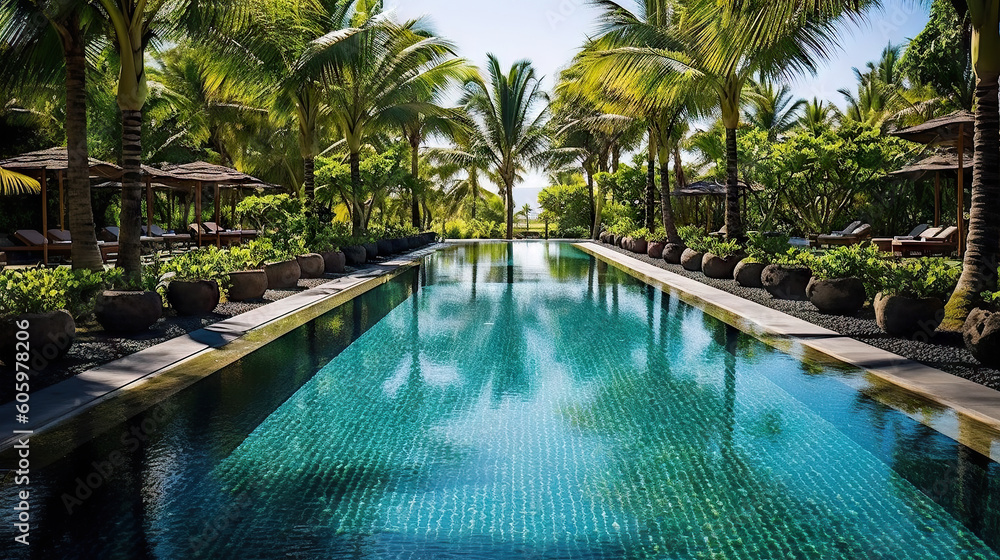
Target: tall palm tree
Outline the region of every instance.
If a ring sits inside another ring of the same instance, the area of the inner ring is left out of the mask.
[[[668,25],[654,25],[642,20],[613,0],[596,0],[604,9],[605,34],[614,38],[614,46],[594,56],[601,60],[608,80],[614,83],[640,81],[640,86],[652,91],[668,86],[682,90],[711,91],[716,95],[726,133],[727,169],[726,222],[728,238],[743,238],[743,226],[739,200],[737,149],[736,136],[740,121],[744,89],[754,75],[769,79],[786,78],[804,71],[815,71],[816,58],[826,55],[833,44],[833,31],[841,13],[833,10],[816,11],[809,8],[813,4],[790,0],[783,2],[752,2],[748,0],[733,0],[721,3],[715,0],[686,0],[675,4],[675,14]],[[802,17],[808,11],[810,17]]]
[[[86,3],[47,1],[5,0],[0,6],[0,43],[7,47],[0,59],[0,73],[5,77],[0,92],[12,87],[25,88],[58,82],[61,72],[65,88],[65,129],[68,153],[67,192],[70,231],[72,237],[71,256],[74,269],[103,270],[103,263],[97,242],[90,187],[87,136],[87,47],[88,31],[94,15]]]
[[[831,128],[836,121],[839,115],[839,111],[836,106],[829,102],[813,98],[813,100],[809,101],[804,104],[802,113],[798,120],[798,125],[817,135],[822,131]]]
[[[786,83],[777,87],[772,81],[764,79],[758,82],[751,82],[747,98],[749,107],[744,110],[744,119],[750,124],[768,133],[769,140],[775,141],[779,135],[788,132],[796,125],[800,110],[807,104],[804,99],[794,100],[790,88]]]
[[[398,130],[424,116],[442,116],[450,113],[433,102],[435,93],[451,81],[461,81],[469,76],[470,70],[465,61],[456,57],[453,44],[433,34],[421,19],[398,23],[381,16],[373,16],[359,31],[341,45],[331,48],[322,41],[315,42],[314,47],[303,60],[303,67],[318,67],[324,76],[324,93],[331,121],[347,146],[352,174],[352,226],[356,236],[364,231],[361,208],[360,152],[369,137],[390,129]],[[415,138],[427,132],[422,125]]]
[[[548,114],[548,96],[541,90],[540,83],[530,62],[525,60],[514,63],[508,72],[504,73],[497,58],[489,53],[487,68],[490,80],[488,85],[481,77],[467,82],[462,103],[474,117],[477,125],[470,138],[471,155],[476,159],[488,159],[501,182],[500,186],[505,198],[506,222],[506,239],[512,239],[514,210],[513,191],[520,170],[527,166],[539,164],[544,155],[549,140],[544,124]]]

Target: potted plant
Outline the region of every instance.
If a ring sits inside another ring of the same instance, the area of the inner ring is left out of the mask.
[[[162,281],[166,282],[166,294],[168,303],[179,315],[190,316],[211,313],[218,305],[224,292],[224,284],[228,279],[225,253],[215,247],[204,247],[178,256],[164,263]]]
[[[350,238],[343,247],[342,245],[342,250],[345,255],[347,265],[357,267],[365,264],[368,260],[367,251],[363,244],[356,238]]]
[[[646,253],[650,258],[659,259],[663,258],[663,252],[666,246],[666,232],[663,227],[659,227],[650,237]]]
[[[701,268],[706,277],[717,279],[733,280],[735,268],[742,258],[744,253],[742,246],[735,240],[726,241],[715,238],[709,238],[706,244],[706,251],[703,257]]]
[[[741,287],[764,288],[761,279],[763,271],[774,259],[776,255],[784,254],[790,248],[788,235],[764,234],[757,232],[750,232],[746,248],[747,256],[738,263],[734,270],[734,278]]]
[[[627,248],[630,252],[647,255],[648,247],[648,241],[653,235],[647,228],[643,227],[633,231],[630,236],[630,244]]]
[[[963,336],[966,346],[976,359],[985,366],[1000,370],[1000,292],[984,292],[981,296],[982,303],[971,312],[963,327]]]
[[[666,243],[662,256],[665,261],[671,264],[682,264],[682,258],[685,251],[688,247],[687,242],[696,242],[705,236],[704,232],[700,227],[691,225],[681,226],[677,230],[682,243]]]
[[[227,252],[227,258],[225,267],[228,273],[229,286],[227,300],[239,302],[258,300],[263,298],[268,288],[268,278],[263,265],[273,254],[273,247],[269,239],[257,239],[245,245],[230,248]]]
[[[275,239],[271,240],[273,246],[264,267],[268,282],[268,289],[293,289],[298,287],[298,281],[301,277],[301,269],[297,255],[305,253],[304,241],[298,237],[294,237],[279,240]]]
[[[873,292],[886,266],[886,262],[882,257],[877,247],[870,244],[860,244],[852,246],[837,247],[812,260],[810,265],[813,275],[806,289],[807,297],[819,311],[826,314],[845,315],[852,315],[861,310],[868,298],[868,294]]]
[[[162,263],[157,259],[152,265],[144,266],[139,279],[126,278],[123,270],[117,268],[106,271],[106,284],[110,288],[99,293],[96,298],[94,312],[97,321],[105,331],[117,333],[130,334],[146,331],[163,316],[163,298],[157,290],[162,272]]]
[[[684,269],[693,272],[697,272],[701,271],[704,258],[709,248],[709,239],[699,229],[696,235],[691,235],[685,240],[685,248],[680,257],[680,263]]]
[[[70,349],[76,337],[76,319],[90,313],[96,293],[103,287],[103,274],[86,271],[73,271],[67,268],[47,269],[40,267],[31,269],[6,269],[0,272],[0,359],[11,368],[15,362],[28,363],[35,372],[44,369],[52,362],[62,358]]]
[[[949,266],[944,259],[934,258],[908,260],[886,268],[880,281],[880,292],[875,296],[874,306],[878,325],[888,334],[908,338],[922,337],[931,338],[944,318],[944,303],[957,284],[960,268]]]
[[[775,299],[803,301],[808,299],[806,289],[812,276],[812,272],[808,265],[811,258],[811,253],[794,248],[790,248],[786,253],[774,257],[771,263],[764,268],[761,274],[761,284]]]

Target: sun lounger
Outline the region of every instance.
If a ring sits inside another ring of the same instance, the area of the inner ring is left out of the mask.
[[[882,252],[892,252],[892,243],[896,240],[911,240],[916,239],[930,229],[927,224],[920,224],[913,229],[908,235],[902,236],[897,236],[890,238],[875,238],[871,240]],[[938,233],[941,228],[937,228],[932,235]]]
[[[935,256],[946,256],[958,250],[957,238],[959,229],[953,225],[928,235],[931,230],[927,230],[916,239],[904,239],[894,240],[892,244],[892,251],[904,257]]]
[[[230,231],[222,229],[215,222],[202,222],[201,245],[211,245],[220,244],[224,246],[237,245],[241,244],[243,236],[241,231]],[[191,224],[189,227],[193,237],[197,237],[198,228],[198,224]]]
[[[49,255],[64,258],[70,255],[72,246],[71,236],[67,230],[49,230],[49,239],[36,230],[18,230],[12,236],[23,245],[19,246],[6,246],[1,249],[6,253],[23,252],[42,252],[47,244]],[[117,256],[118,250],[118,243],[105,243],[98,241],[104,263]]]
[[[816,240],[818,246],[828,245],[829,246],[845,246],[854,245],[868,239],[871,235],[871,225],[859,222],[855,222],[843,230],[825,235],[819,235]]]
[[[149,228],[142,226],[142,233],[146,236],[163,240],[169,250],[174,243],[186,245],[191,245],[192,241],[192,235],[185,233],[178,233],[168,232],[156,224],[152,224]]]

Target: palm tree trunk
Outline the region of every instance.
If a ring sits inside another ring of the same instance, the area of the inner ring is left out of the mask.
[[[1000,247],[1000,108],[998,104],[998,74],[978,75],[975,94],[977,103],[975,141],[975,155],[972,188],[971,214],[963,272],[956,289],[947,306],[945,321],[941,329],[958,330],[979,300],[981,292],[995,290],[997,286],[998,251]]]
[[[648,163],[647,172],[647,178],[645,196],[645,207],[644,211],[645,223],[645,227],[651,231],[655,229],[655,225],[654,194],[656,186],[656,161],[657,143],[654,134],[654,130],[650,127],[649,134]]]
[[[672,204],[672,199],[670,191],[670,175],[669,170],[670,150],[665,148],[660,151],[660,189],[662,221],[667,234],[667,242],[673,244],[681,244],[682,242],[677,231]]]
[[[142,111],[122,109],[122,163],[123,171],[120,220],[119,252],[117,266],[123,269],[127,277],[138,278],[141,274],[141,251],[140,240],[142,188],[141,179],[141,137]]]
[[[411,137],[410,141],[411,153],[411,178],[412,182],[411,191],[411,218],[413,227],[420,228],[421,224],[420,207],[417,192],[419,177],[419,139],[415,139]]]
[[[594,180],[594,174],[591,165],[585,165],[584,168],[587,178],[588,191],[589,195],[589,213],[590,223],[593,224],[592,234],[592,238],[596,239],[599,232],[597,228],[599,227],[599,222],[597,218],[597,204],[595,195]]]
[[[315,198],[315,160],[313,156],[307,155],[303,155],[303,172],[304,170],[303,180],[304,190],[307,204],[313,207]]]
[[[506,221],[507,230],[506,233],[506,240],[513,240],[513,228],[514,220],[513,216],[514,212],[514,204],[512,191],[513,185],[513,180],[511,179],[506,181]]]
[[[364,228],[363,223],[363,210],[360,198],[362,189],[360,167],[360,152],[352,151],[349,156],[351,171],[352,195],[352,234],[359,237],[363,232]]]
[[[726,137],[727,181],[725,216],[727,240],[742,240],[744,236],[740,204],[740,191],[738,179],[737,140],[737,130],[733,128],[726,128]]]
[[[86,72],[85,47],[79,25],[78,15],[73,15],[65,24],[67,32],[63,40],[66,65],[66,134],[68,150],[68,167],[67,172],[69,227],[72,239],[71,254],[73,268],[97,271],[103,270],[103,263],[97,242],[90,186],[88,154],[86,100]]]
[[[472,198],[472,209],[471,216],[472,220],[476,220],[477,216],[477,204],[479,195],[478,182],[474,172],[470,172],[470,183]]]

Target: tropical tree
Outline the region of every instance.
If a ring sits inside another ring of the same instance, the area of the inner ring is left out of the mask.
[[[744,120],[751,125],[767,132],[769,140],[773,141],[777,139],[778,135],[786,133],[797,124],[799,112],[807,103],[804,99],[793,99],[790,88],[787,84],[775,85],[772,81],[764,79],[758,82],[751,82],[747,98],[749,107],[744,110]]]
[[[815,71],[817,58],[825,56],[834,42],[833,31],[843,10],[815,10],[807,3],[790,0],[786,2],[752,2],[748,0],[733,0],[721,3],[715,0],[686,0],[675,5],[675,14],[668,25],[654,25],[636,16],[613,0],[598,0],[604,11],[605,35],[614,38],[614,47],[593,55],[600,60],[607,80],[614,84],[630,81],[641,75],[643,82],[639,86],[651,92],[666,87],[678,90],[710,91],[716,95],[726,133],[727,168],[726,224],[728,238],[741,238],[743,233],[738,182],[737,139],[745,88],[754,75],[764,79],[782,79],[804,71]]]
[[[23,192],[40,192],[40,183],[36,180],[19,173],[0,167],[0,195],[8,195],[17,194]]]
[[[17,0],[4,0],[0,7],[0,43],[6,46],[0,57],[0,73],[5,77],[1,92],[11,94],[10,88],[55,84],[61,77],[65,87],[65,129],[68,155],[67,188],[70,233],[72,237],[71,256],[74,269],[103,270],[103,263],[97,243],[90,188],[87,133],[87,38],[95,16],[87,3]]]
[[[517,216],[525,219],[525,231],[528,231],[530,228],[530,217],[532,209],[531,205],[528,202],[521,207],[517,213]]]
[[[469,152],[452,151],[452,158],[457,161],[479,161],[488,160],[498,179],[505,198],[506,226],[506,239],[513,239],[514,215],[513,189],[523,168],[541,163],[547,149],[548,139],[545,122],[548,115],[547,96],[541,89],[540,83],[530,62],[526,60],[515,62],[508,72],[504,73],[497,58],[489,53],[487,64],[489,83],[478,77],[466,83],[462,104],[476,120],[476,127],[470,132]]]
[[[798,125],[816,135],[833,127],[837,120],[839,115],[839,110],[835,105],[827,101],[823,101],[813,97],[813,99],[804,103],[802,113],[798,120]]]

